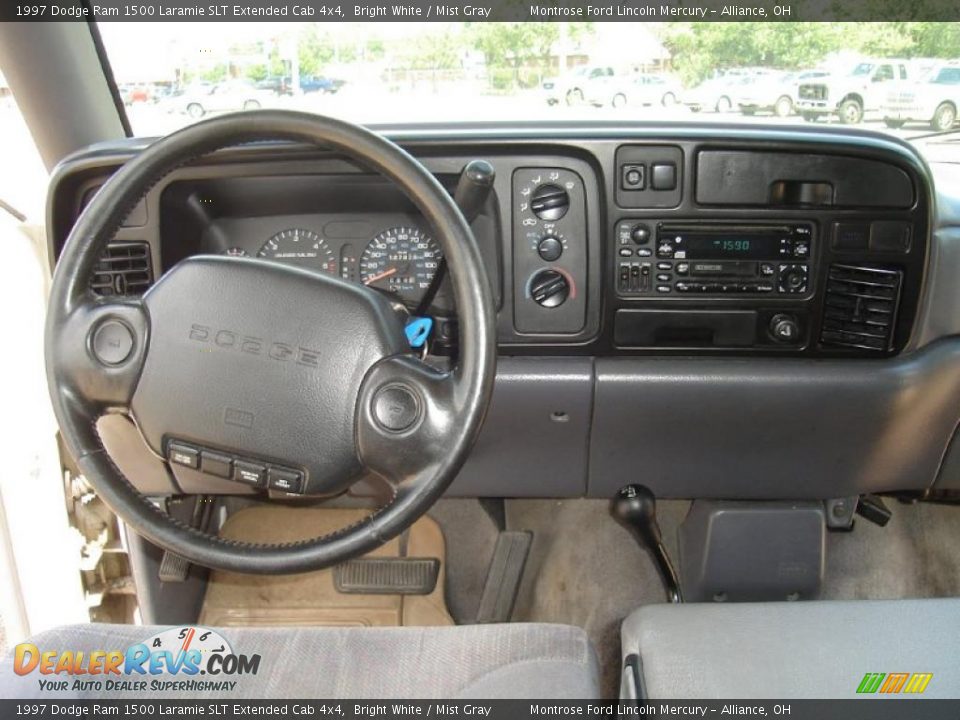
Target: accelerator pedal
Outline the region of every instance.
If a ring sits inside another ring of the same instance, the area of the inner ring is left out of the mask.
[[[500,623],[509,622],[516,599],[528,555],[532,544],[533,534],[528,531],[503,531],[498,536],[478,610],[476,623]]]

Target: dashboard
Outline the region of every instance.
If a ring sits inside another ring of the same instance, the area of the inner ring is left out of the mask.
[[[960,450],[950,453],[960,413],[960,314],[952,291],[960,266],[952,219],[938,216],[935,179],[912,147],[880,134],[828,129],[624,126],[588,125],[388,128],[386,133],[416,156],[451,192],[465,163],[481,157],[496,169],[495,188],[471,224],[497,305],[498,378],[489,420],[476,450],[450,492],[467,496],[604,497],[638,473],[662,497],[837,498],[868,491],[960,489]],[[225,150],[172,172],[131,212],[90,282],[98,293],[138,294],[182,258],[205,253],[241,255],[294,264],[375,288],[416,311],[430,290],[443,257],[432,231],[409,200],[388,182],[331,153],[282,142]],[[108,176],[149,142],[133,140],[77,154],[63,163],[53,177],[48,219],[52,258],[57,256],[77,215]],[[438,321],[429,351],[440,358],[456,354],[456,310],[445,278],[425,311]],[[229,492],[197,477],[167,477],[133,456],[146,491]],[[120,426],[109,428],[119,452],[134,436]],[[732,472],[730,456],[743,459]]]

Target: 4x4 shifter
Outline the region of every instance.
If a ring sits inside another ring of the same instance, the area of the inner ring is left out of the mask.
[[[678,577],[662,542],[661,531],[656,518],[656,503],[655,496],[649,488],[638,484],[630,484],[621,488],[611,502],[611,513],[615,520],[629,530],[638,542],[642,546],[651,554],[660,573],[670,602],[678,603],[683,601]]]

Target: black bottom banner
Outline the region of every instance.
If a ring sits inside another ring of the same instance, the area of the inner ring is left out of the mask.
[[[303,718],[321,720],[332,718],[485,718],[511,720],[576,717],[593,718],[680,718],[769,717],[796,720],[885,720],[889,719],[930,720],[956,720],[960,715],[960,700],[884,699],[853,700],[748,701],[695,701],[673,700],[636,703],[589,701],[580,702],[541,700],[451,701],[287,700],[235,701],[224,699],[115,701],[111,700],[0,700],[0,718],[88,718],[111,717],[138,718],[177,717],[234,718]]]

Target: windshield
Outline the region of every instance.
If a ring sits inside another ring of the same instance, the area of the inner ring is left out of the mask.
[[[160,135],[214,114],[266,107],[292,108],[327,114],[369,125],[503,121],[559,121],[582,120],[803,124],[824,123],[874,128],[908,139],[953,129],[958,115],[937,109],[950,98],[926,98],[908,105],[893,90],[904,83],[917,84],[931,63],[960,57],[960,23],[767,23],[611,22],[255,23],[103,22],[99,26],[123,103],[135,135]],[[911,64],[926,59],[923,69]]]

